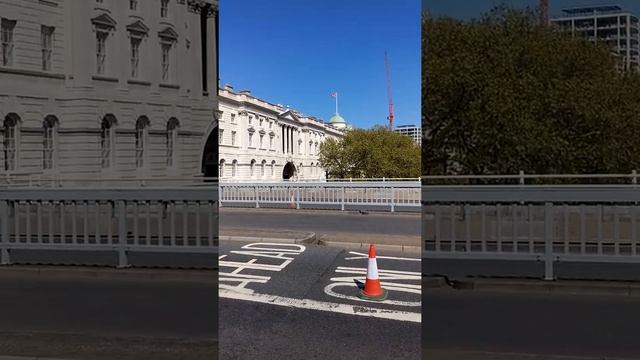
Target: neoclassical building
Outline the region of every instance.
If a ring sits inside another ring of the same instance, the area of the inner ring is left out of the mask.
[[[344,125],[328,124],[314,117],[305,115],[293,109],[277,104],[270,103],[251,95],[249,90],[236,91],[228,84],[218,91],[219,111],[219,141],[220,147],[219,172],[221,181],[270,181],[293,180],[318,180],[325,179],[326,175],[318,160],[319,147],[326,139],[343,137]]]
[[[40,175],[85,178],[115,178],[216,175],[217,167],[216,121],[217,97],[217,0],[3,0],[0,4],[0,136],[2,147],[0,154],[0,178]]]

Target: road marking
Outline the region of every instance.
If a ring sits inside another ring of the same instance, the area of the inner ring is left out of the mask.
[[[254,290],[246,287],[250,284],[255,283],[265,284],[272,278],[269,276],[264,276],[249,274],[241,274],[240,272],[246,269],[269,271],[280,271],[293,261],[294,258],[286,255],[298,255],[306,250],[306,246],[295,244],[269,243],[253,243],[242,246],[241,250],[233,250],[229,252],[234,254],[262,258],[280,259],[285,261],[279,264],[271,264],[257,263],[258,259],[254,257],[248,261],[244,262],[222,260],[229,255],[219,255],[219,266],[235,268],[235,270],[228,272],[219,272],[219,288],[234,290],[249,294],[254,292]],[[236,285],[227,284],[229,283],[236,283]]]
[[[358,297],[339,293],[333,290],[335,287],[344,286],[352,289],[356,286],[353,280],[359,280],[363,282],[366,280],[367,268],[357,268],[340,266],[334,272],[339,273],[354,274],[358,276],[334,277],[329,280],[334,282],[326,286],[324,290],[325,294],[338,298],[358,301],[384,303],[392,305],[417,307],[421,307],[421,301],[405,301],[391,300],[375,301],[363,299]],[[421,284],[408,284],[385,281],[382,280],[408,280],[421,281],[421,272],[416,272],[389,270],[379,270],[379,278],[381,281],[381,286],[388,291],[393,291],[404,292],[414,294],[421,294]]]
[[[314,310],[354,315],[396,320],[400,321],[421,322],[421,313],[382,309],[376,308],[319,301],[315,300],[290,298],[273,295],[253,293],[238,292],[225,289],[219,289],[219,297],[224,298],[249,301],[286,307]]]
[[[408,258],[402,257],[380,256],[376,256],[376,259],[389,259],[394,260],[415,261],[421,261],[421,258]],[[368,259],[368,254],[361,253],[352,251],[350,251],[349,254],[357,255],[357,256],[345,258],[345,260],[367,259]]]

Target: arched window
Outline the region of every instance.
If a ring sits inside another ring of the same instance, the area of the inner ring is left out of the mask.
[[[5,171],[16,170],[18,159],[18,138],[20,117],[15,113],[10,113],[5,116],[3,124],[4,128],[4,152],[5,162],[4,167]]]
[[[176,163],[175,159],[176,153],[177,135],[178,129],[180,125],[178,119],[172,116],[167,123],[166,148],[166,165],[169,167],[173,167]]]
[[[263,160],[261,164],[261,178],[264,178],[265,176],[266,160]]]
[[[141,168],[145,166],[145,152],[147,133],[147,129],[149,125],[149,120],[145,115],[140,116],[136,122],[135,144],[136,156],[136,167]]]
[[[222,178],[226,175],[224,173],[225,167],[225,160],[223,159],[221,159],[219,165],[219,177]]]
[[[56,127],[58,123],[58,118],[52,115],[45,116],[43,123],[43,169],[50,169],[54,168],[55,164],[55,149]]]
[[[237,160],[234,159],[232,162],[232,178],[235,178],[237,173]]]
[[[101,122],[101,137],[100,141],[101,145],[101,160],[102,168],[110,168],[113,164],[113,155],[115,151],[115,127],[117,123],[115,116],[112,114],[106,114],[103,118]]]
[[[274,159],[271,163],[271,177],[274,178],[275,178],[275,173],[276,163]]]
[[[314,170],[313,172],[314,166],[313,162],[312,164],[311,162],[309,169],[309,173],[312,177],[314,174]]]
[[[254,172],[256,161],[255,159],[252,159],[250,163],[250,177],[253,178],[255,173]]]

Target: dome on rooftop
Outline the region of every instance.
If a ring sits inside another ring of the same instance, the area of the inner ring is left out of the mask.
[[[334,127],[342,129],[346,127],[346,122],[344,118],[342,118],[339,114],[335,114],[329,121],[330,125],[334,126]]]

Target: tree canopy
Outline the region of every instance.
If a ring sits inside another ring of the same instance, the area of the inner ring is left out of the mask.
[[[556,28],[540,25],[534,11],[515,10],[500,5],[478,20],[462,21],[446,18],[434,19],[425,14],[422,21],[423,51],[423,139],[422,161],[424,174],[514,174],[521,170],[530,173],[628,173],[640,166],[640,97],[640,75],[620,69],[610,47],[602,42],[594,43]]]
[[[325,168],[330,178],[407,178],[420,176],[420,147],[410,138],[404,135],[393,132],[383,127],[376,127],[372,129],[358,129],[348,130],[342,139],[328,139],[320,146],[319,155],[319,160],[323,168]]]

